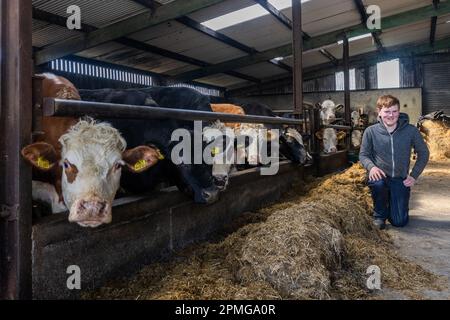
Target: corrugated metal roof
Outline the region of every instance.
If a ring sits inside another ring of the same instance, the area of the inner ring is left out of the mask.
[[[139,41],[209,63],[214,64],[244,56],[246,53],[174,21],[170,21],[151,27],[128,36]],[[97,27],[102,27],[148,10],[143,6],[131,0],[33,0],[33,6],[45,11],[62,16],[68,16],[66,10],[69,5],[75,4],[81,7],[82,22]],[[82,56],[134,67],[168,75],[174,75],[200,68],[199,67],[140,50],[133,49],[114,42],[110,42],[78,53]],[[315,36],[360,23],[361,19],[353,0],[312,0],[302,4],[303,30],[311,36]],[[260,51],[291,43],[291,31],[269,14],[218,31],[247,46]],[[403,44],[429,41],[430,19],[424,21],[384,31],[381,35],[381,42],[387,47]],[[78,31],[70,31],[65,28],[38,21],[33,21],[33,45],[39,47],[45,46],[73,36]],[[200,22],[255,4],[254,0],[228,0],[190,14],[189,17]],[[431,0],[364,0],[365,5],[379,5],[383,17],[431,4]],[[262,79],[287,72],[268,63],[258,63],[235,71]],[[233,86],[247,81],[223,74],[218,74],[199,79],[205,83],[222,86]],[[376,50],[372,37],[350,42],[350,56]],[[303,66],[308,67],[330,61],[317,51],[310,51],[303,55]],[[436,40],[450,35],[450,15],[438,18],[436,34]],[[326,49],[338,59],[342,58],[342,45],[329,45]],[[282,11],[288,18],[292,18],[291,7]],[[289,57],[282,62],[292,65],[292,58]],[[159,3],[166,4],[174,0],[160,0]]]
[[[33,26],[32,24],[33,31],[32,42],[33,46],[38,47],[43,47],[54,43],[71,37],[76,36],[81,33],[76,31],[72,31],[62,27],[35,20],[33,20]]]
[[[283,74],[288,74],[287,71],[281,68],[267,62],[263,62],[235,70],[241,73],[255,77],[260,79]]]
[[[82,20],[83,23],[89,24],[99,28],[119,21],[145,11],[148,9],[133,1],[127,0],[57,0],[32,0],[33,7],[64,17],[68,17],[67,8],[72,5],[76,5],[80,7]]]
[[[197,31],[187,27],[175,21],[170,21],[141,31],[128,36],[139,41],[146,42],[154,46],[201,60],[210,63],[216,63],[247,55],[246,53],[214,39]]]
[[[230,87],[234,85],[238,85],[251,84],[250,82],[224,74],[215,74],[217,75],[213,75],[206,77],[198,79],[195,81],[199,82],[212,85],[227,87]]]

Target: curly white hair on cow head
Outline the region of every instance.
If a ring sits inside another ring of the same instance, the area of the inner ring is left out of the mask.
[[[70,212],[69,221],[78,223],[83,226],[95,227],[101,224],[111,222],[111,204],[120,185],[121,169],[123,165],[122,155],[127,146],[119,131],[106,122],[98,122],[89,117],[81,120],[59,139],[62,146],[61,161],[63,168],[62,181],[61,179],[64,201]]]

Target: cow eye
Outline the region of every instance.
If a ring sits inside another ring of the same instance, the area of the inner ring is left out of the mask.
[[[119,170],[122,166],[123,165],[119,162],[115,163],[114,167],[114,171]]]
[[[71,166],[70,162],[67,160],[65,160],[63,164],[64,168],[67,169]]]

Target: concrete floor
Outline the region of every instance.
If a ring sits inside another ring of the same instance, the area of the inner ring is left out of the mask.
[[[396,228],[388,226],[387,231],[392,237],[401,254],[410,260],[417,263],[435,274],[444,276],[447,280],[447,289],[443,291],[434,291],[430,290],[423,292],[424,296],[429,299],[450,299],[450,162],[444,163],[429,163],[424,172],[412,190],[412,194],[410,204],[410,222],[405,228]],[[385,298],[392,299],[402,299],[403,297],[391,293]]]

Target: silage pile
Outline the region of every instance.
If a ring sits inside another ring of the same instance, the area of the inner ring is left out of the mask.
[[[430,152],[430,160],[446,160],[450,159],[450,128],[447,124],[442,121],[436,120],[424,120],[421,125],[421,130],[423,134],[425,140],[429,148]]]
[[[437,288],[437,278],[420,267],[399,257],[386,234],[375,229],[372,225],[370,216],[371,199],[364,183],[364,171],[358,164],[343,173],[322,180],[303,195],[290,195],[284,202],[247,215],[239,228],[221,241],[194,246],[182,252],[170,262],[148,265],[129,281],[125,279],[108,285],[84,296],[85,298],[134,299],[335,299],[380,298],[366,287],[367,278],[366,271],[370,265],[378,265],[382,273],[382,285],[414,296],[421,288]]]

